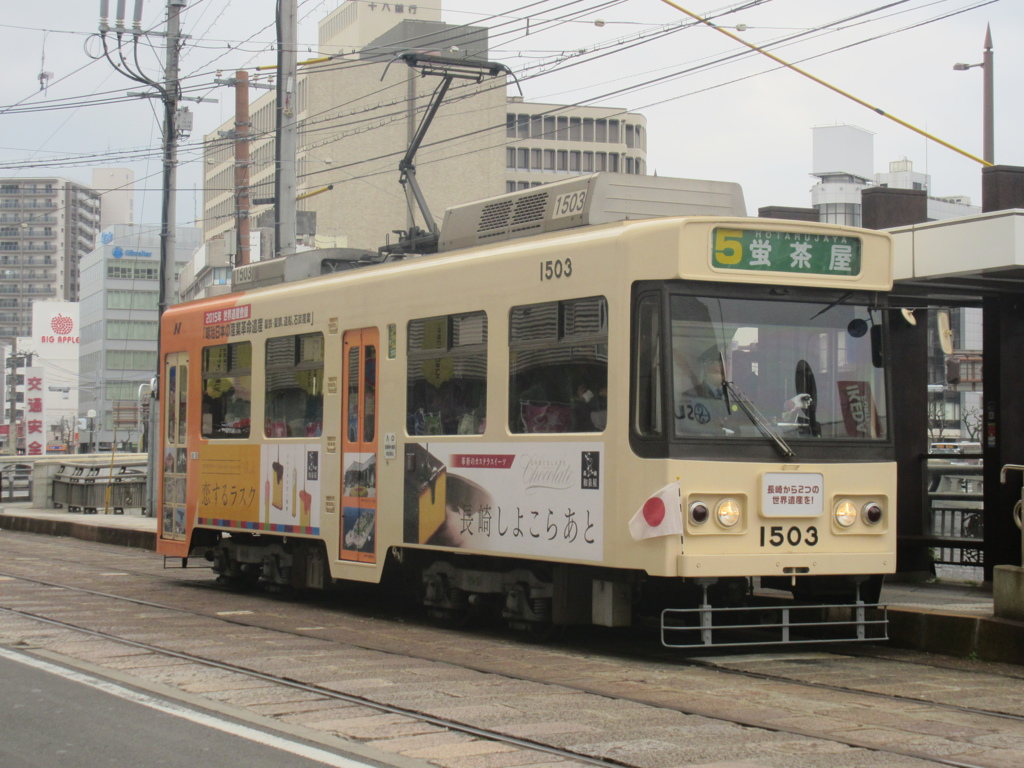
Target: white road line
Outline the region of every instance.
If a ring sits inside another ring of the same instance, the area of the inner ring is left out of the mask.
[[[337,768],[366,768],[369,764],[341,756],[298,742],[287,739],[165,701],[141,692],[134,691],[111,682],[49,663],[31,656],[0,648],[1,657],[77,682],[118,697],[192,722]]]

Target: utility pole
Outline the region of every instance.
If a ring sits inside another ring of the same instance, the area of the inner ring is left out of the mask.
[[[236,265],[246,265],[251,262],[250,245],[250,141],[251,124],[249,105],[249,78],[246,70],[237,70],[235,77],[235,105],[236,109],[235,124],[234,162],[236,234]]]
[[[127,94],[145,97],[159,97],[163,105],[163,169],[158,310],[161,318],[175,292],[176,176],[178,133],[191,131],[191,112],[178,106],[181,100],[179,83],[179,51],[185,37],[180,33],[180,14],[188,0],[167,0],[167,32],[143,31],[141,26],[142,0],[136,0],[131,28],[126,25],[126,0],[118,0],[113,27],[109,22],[110,0],[100,0],[100,38],[104,57],[117,71],[132,80],[155,90]],[[138,68],[140,39],[148,36],[163,36],[165,40],[165,67],[162,80],[151,78]],[[159,467],[160,425],[157,407],[152,407],[150,424],[152,439],[148,463],[149,470],[147,496],[149,510],[156,510],[156,480]],[[158,339],[153,395],[154,399],[158,397],[162,365],[162,349]],[[109,46],[108,34],[112,32],[117,44],[113,49]],[[134,50],[126,55],[124,49],[130,43]]]
[[[161,245],[161,280],[158,304],[160,317],[165,312],[175,291],[176,201],[176,182],[179,86],[180,12],[187,0],[168,0],[164,82],[162,97],[164,108],[163,139],[163,167]],[[157,377],[161,373],[158,361]]]
[[[276,148],[275,201],[275,256],[287,256],[295,253],[297,237],[297,204],[296,200],[297,180],[296,165],[297,143],[297,19],[296,0],[279,0],[277,25],[278,33],[277,127]]]
[[[252,203],[250,186],[251,166],[251,129],[249,88],[273,88],[274,86],[256,82],[250,82],[248,72],[244,70],[237,70],[234,78],[226,79],[217,78],[214,83],[235,88],[235,126],[233,131],[227,132],[221,131],[220,135],[234,139],[234,190],[236,233],[236,259],[233,266],[241,266],[251,263],[251,228],[250,211]]]
[[[17,408],[17,378],[15,364],[17,356],[17,337],[11,337],[11,350],[8,359],[8,367],[6,372],[9,388],[9,404],[8,435],[7,452],[13,455],[17,452],[16,414]]]

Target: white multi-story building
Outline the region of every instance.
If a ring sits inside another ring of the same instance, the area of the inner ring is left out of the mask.
[[[511,97],[508,102],[506,118],[506,192],[526,189],[563,178],[567,174],[587,174],[595,172],[609,172],[645,175],[647,171],[646,119],[642,115],[615,108],[575,106],[526,102],[520,97]]]
[[[100,227],[103,231],[116,224],[132,224],[134,220],[134,170],[123,168],[97,168],[92,170],[92,188],[101,195],[100,216]]]
[[[79,374],[79,417],[87,418],[90,411],[94,412],[91,423],[91,441],[98,450],[137,445],[139,438],[139,389],[148,385],[156,373],[159,312],[160,262],[160,224],[146,225],[116,225],[102,232],[99,245],[83,259],[81,267],[82,297],[80,305],[81,335]],[[193,227],[176,227],[175,274],[184,268],[201,242],[201,230]],[[178,296],[168,297],[168,304],[176,303]],[[80,434],[80,441],[85,442],[90,436]]]
[[[931,175],[913,171],[912,161],[905,159],[889,163],[889,171],[885,173],[874,173],[873,133],[852,125],[814,126],[812,144],[813,150],[812,175],[819,180],[811,189],[812,206],[819,211],[819,221],[854,226],[861,226],[861,191],[867,187],[878,186],[905,189],[922,190],[927,193],[927,215],[929,221],[980,213],[980,208],[971,205],[969,197],[963,195],[939,197],[932,195]]]
[[[39,300],[77,301],[79,297],[79,262],[94,246],[100,226],[100,195],[92,189],[76,182],[57,177],[0,179],[0,339],[31,334],[32,303]]]

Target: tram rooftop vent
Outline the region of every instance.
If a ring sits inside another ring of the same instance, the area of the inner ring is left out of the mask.
[[[273,258],[234,268],[232,274],[232,291],[238,291],[264,287],[281,283],[298,281],[378,263],[380,258],[377,252],[345,248],[305,250],[286,257]]]
[[[452,207],[446,211],[441,231],[439,252],[579,227],[629,219],[695,215],[746,216],[742,188],[736,183],[610,173],[598,173],[570,178],[493,198]]]

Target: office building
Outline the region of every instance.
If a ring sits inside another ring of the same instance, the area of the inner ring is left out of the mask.
[[[137,445],[140,437],[140,393],[144,392],[157,370],[158,311],[160,266],[160,224],[146,225],[116,225],[102,232],[99,245],[83,259],[81,267],[82,295],[80,306],[81,334],[79,377],[80,384],[79,417],[91,419],[92,443],[98,451],[110,450],[111,445],[124,449]],[[177,227],[175,238],[176,277],[201,243],[201,230],[193,227]],[[167,298],[170,305],[178,301],[177,295]]]
[[[299,201],[299,210],[315,213],[315,232],[304,241],[311,246],[374,249],[395,238],[394,231],[425,223],[399,183],[399,165],[438,81],[394,58],[408,51],[489,60],[487,28],[449,25],[442,22],[440,1],[429,4],[345,2],[325,18],[319,25],[319,53],[333,57],[329,62],[302,67],[295,92],[300,132],[297,162],[299,195],[334,188]],[[480,81],[454,80],[415,158],[416,176],[434,220],[439,224],[446,208],[577,174],[605,171],[646,174],[646,119],[620,109],[526,103],[520,98],[507,99],[504,74]],[[234,145],[220,133],[234,131],[233,121],[207,135],[206,176],[204,191],[204,236],[209,239],[235,228]],[[252,104],[250,201],[268,200],[274,196],[276,94],[267,93]],[[252,222],[263,221],[270,204],[259,203],[250,212]]]
[[[295,95],[300,131],[297,157],[298,195],[334,187],[298,202],[299,211],[315,212],[317,238],[338,247],[377,248],[398,229],[410,228],[410,205],[399,182],[399,163],[409,146],[411,129],[417,126],[440,78],[424,75],[393,58],[402,51],[440,52],[478,59],[488,58],[486,28],[448,25],[440,22],[440,10],[421,5],[345,3],[320,23],[320,50],[336,55],[330,61],[301,68]],[[480,81],[455,80],[432,123],[415,161],[416,175],[432,215],[438,222],[447,206],[504,192],[502,163],[505,106],[504,75]],[[203,229],[206,240],[235,227],[234,142],[218,132],[235,130],[233,120],[207,136]],[[276,94],[270,91],[251,104],[250,180],[251,220],[256,222],[274,197]],[[425,225],[417,213],[415,224]]]
[[[646,146],[646,120],[642,115],[615,108],[575,106],[526,102],[519,96],[508,99],[508,110],[506,114],[505,187],[507,192],[526,189],[563,178],[568,174],[587,174],[595,172],[607,172],[645,175],[647,171]]]

